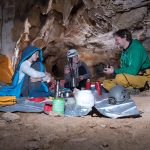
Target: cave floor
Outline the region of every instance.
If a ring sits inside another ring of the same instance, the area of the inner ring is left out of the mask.
[[[137,96],[132,97],[135,101],[137,105],[139,110],[143,112],[140,117],[136,118],[112,119],[107,118],[103,117],[93,117],[89,116],[81,117],[57,117],[46,115],[43,113],[15,113],[20,116],[20,120],[15,122],[7,122],[1,119],[0,120],[0,149],[3,150],[60,150],[58,149],[65,150],[125,150],[149,150],[150,148],[150,101],[150,91],[146,91]],[[0,113],[1,116],[4,113]]]

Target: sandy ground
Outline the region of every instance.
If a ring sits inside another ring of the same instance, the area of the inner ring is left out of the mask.
[[[150,91],[148,91],[133,97],[137,105],[139,110],[143,112],[140,118],[111,119],[103,117],[93,117],[89,116],[81,117],[54,117],[47,115],[43,113],[17,113],[20,117],[20,121],[14,122],[7,122],[1,118],[0,121],[0,150],[60,150],[58,149],[65,150],[150,150]],[[3,113],[0,113],[1,117]]]

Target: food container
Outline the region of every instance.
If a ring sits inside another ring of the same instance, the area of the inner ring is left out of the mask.
[[[64,112],[65,102],[63,98],[55,98],[52,103],[52,111],[60,114],[64,114]]]

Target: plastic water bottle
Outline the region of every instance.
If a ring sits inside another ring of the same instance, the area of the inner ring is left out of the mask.
[[[86,84],[86,90],[90,90],[91,88],[91,83],[90,79],[87,79]]]
[[[95,84],[95,88],[99,96],[103,95],[102,94],[101,89],[101,85],[99,81],[96,81]]]
[[[61,95],[59,95],[60,84],[60,80],[58,78],[56,81],[55,93],[54,97],[57,98]]]

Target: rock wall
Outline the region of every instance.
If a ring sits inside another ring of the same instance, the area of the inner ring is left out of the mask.
[[[5,54],[10,57],[14,51],[15,45],[18,40],[23,33],[29,34],[28,35],[29,41],[21,40],[19,47],[22,50],[27,44],[32,43],[39,46],[39,47],[43,48],[44,61],[46,65],[48,71],[52,73],[57,76],[63,76],[63,67],[66,62],[67,64],[66,55],[66,51],[70,48],[77,48],[80,54],[80,58],[86,62],[92,71],[93,77],[97,78],[99,76],[94,67],[101,62],[108,63],[118,66],[118,57],[119,53],[118,49],[114,46],[114,40],[112,36],[112,33],[117,30],[123,28],[127,28],[131,30],[134,38],[137,38],[141,40],[149,52],[150,50],[150,0],[21,0],[9,0],[3,2],[0,7],[0,52]],[[25,29],[25,22],[27,18],[30,26],[27,33]]]
[[[1,3],[0,10],[0,50],[1,54],[8,55],[9,57],[12,56],[15,44],[15,41],[13,41],[12,32],[13,27],[14,28],[15,12],[15,3],[14,3],[10,0],[6,1],[4,2],[6,3]]]

